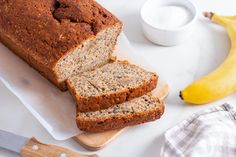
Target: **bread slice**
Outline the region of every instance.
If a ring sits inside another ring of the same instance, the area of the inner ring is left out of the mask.
[[[149,93],[140,97],[131,100],[114,106],[107,109],[102,110],[93,112],[88,112],[84,113],[78,112],[77,115],[77,124],[78,128],[84,131],[91,132],[101,132],[116,129],[120,129],[125,127],[139,124],[151,121],[153,121],[160,118],[162,115],[164,111],[164,106],[163,102]]]
[[[93,71],[85,72],[80,75],[76,75],[71,77],[67,80],[67,83],[69,90],[75,99],[77,104],[78,111],[80,112],[97,111],[95,110],[105,109],[116,104],[124,102],[133,98],[141,96],[149,92],[155,88],[157,84],[158,77],[155,73],[149,72],[135,65],[130,64],[126,61],[117,61],[119,62],[109,63],[104,66]]]
[[[113,15],[93,0],[31,0],[27,1],[23,0],[8,0],[6,1],[0,1],[0,41],[4,44],[31,66],[56,85],[62,90],[66,90],[65,80],[72,75],[99,67],[109,62],[113,51],[115,47],[118,35],[120,34],[122,27],[122,23]]]

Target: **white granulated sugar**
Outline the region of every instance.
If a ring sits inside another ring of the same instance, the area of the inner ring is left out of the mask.
[[[150,12],[149,10],[149,15],[145,17],[148,23],[153,26],[162,29],[173,29],[181,27],[187,24],[192,19],[192,15],[190,11],[186,8],[181,6],[169,5],[165,5],[167,6],[162,6],[158,7],[154,10]]]

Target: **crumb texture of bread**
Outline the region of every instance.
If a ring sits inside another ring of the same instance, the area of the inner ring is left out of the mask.
[[[96,69],[93,71],[85,72],[80,75],[76,75],[69,78],[67,82],[70,91],[77,103],[77,107],[79,112],[97,111],[97,110],[109,108],[109,107],[119,103],[121,103],[143,95],[156,88],[158,77],[155,73],[149,72],[135,65],[133,65],[125,61],[118,61],[113,63],[109,63],[101,67]]]
[[[102,110],[93,112],[86,112],[84,113],[78,112],[77,117],[77,125],[81,130],[89,132],[101,132],[116,129],[120,129],[125,127],[139,124],[147,122],[153,121],[160,118],[164,112],[164,105],[162,101],[148,93],[148,94],[142,96],[120,104],[118,104],[107,109]]]
[[[109,62],[110,58],[115,46],[117,38],[122,28],[122,23],[117,18],[93,0],[32,0],[28,1],[22,0],[0,0],[0,40],[17,55],[23,59],[34,68],[60,88],[65,90],[65,80],[70,76],[75,73],[93,69]]]

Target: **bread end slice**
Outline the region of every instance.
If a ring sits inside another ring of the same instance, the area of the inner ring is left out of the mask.
[[[106,109],[99,111],[82,113],[78,112],[77,117],[77,124],[78,128],[84,131],[89,132],[101,132],[116,129],[121,129],[128,126],[131,126],[156,120],[160,118],[164,112],[164,103],[160,100],[149,93],[149,94],[136,98],[121,104],[116,105],[107,109]]]

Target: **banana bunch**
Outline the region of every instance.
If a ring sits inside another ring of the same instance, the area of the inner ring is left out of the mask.
[[[188,86],[183,90],[180,92],[180,96],[185,102],[193,104],[203,104],[211,102],[217,100],[226,96],[236,91],[236,16],[221,16],[214,13],[208,12],[204,12],[204,16],[208,18],[212,21],[226,28],[228,34],[231,42],[231,49],[227,57],[223,63],[215,70],[206,76],[205,76],[194,82]]]

